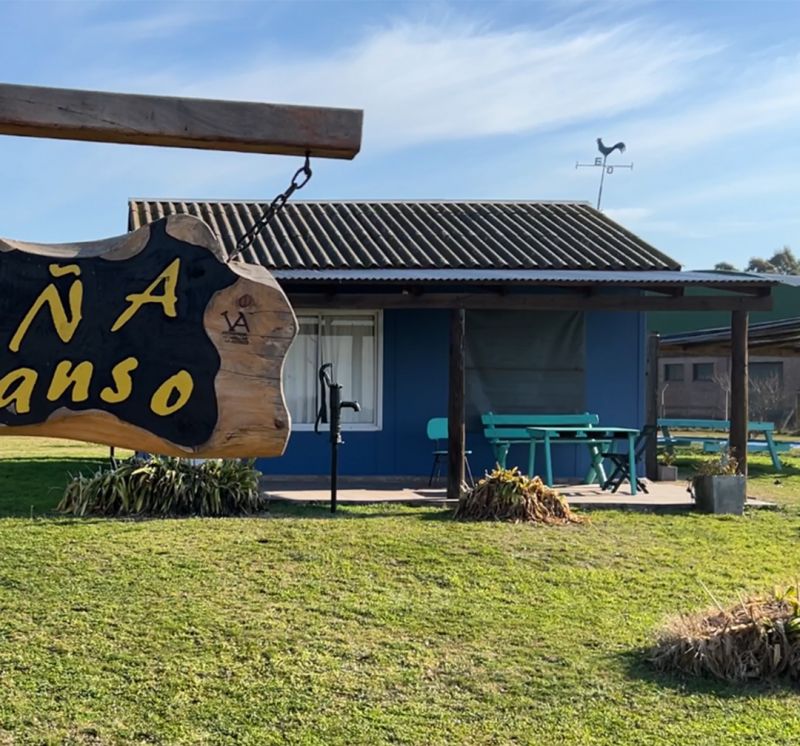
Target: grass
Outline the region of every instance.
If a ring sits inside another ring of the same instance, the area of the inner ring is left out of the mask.
[[[59,501],[64,490],[67,475],[94,471],[109,460],[109,448],[60,439],[0,436],[0,515],[32,516],[52,511]],[[132,455],[131,451],[117,449],[116,456],[122,458]]]
[[[0,529],[0,744],[614,744],[792,744],[800,731],[800,693],[790,688],[737,686],[658,675],[641,663],[640,653],[666,614],[709,604],[703,583],[723,601],[735,599],[738,589],[765,589],[800,575],[800,513],[793,507],[732,517],[595,512],[587,525],[552,528],[450,521],[442,510],[388,507],[345,508],[334,518],[323,508],[277,508],[263,518],[126,521],[27,517],[30,504],[44,509],[58,500],[41,494],[65,482],[66,473],[102,457],[103,451],[77,446],[60,455],[62,472],[40,468],[44,456],[28,449],[42,479],[21,484],[6,474],[25,461],[18,444],[0,463],[5,514]]]

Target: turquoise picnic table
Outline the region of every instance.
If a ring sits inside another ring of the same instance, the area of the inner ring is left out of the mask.
[[[545,469],[545,481],[548,486],[553,486],[551,443],[561,438],[569,438],[576,442],[585,440],[590,452],[591,466],[586,478],[586,484],[596,481],[602,486],[606,484],[606,477],[603,465],[602,447],[610,441],[621,439],[627,440],[628,466],[628,474],[632,496],[637,494],[637,482],[635,444],[640,431],[634,428],[597,426],[597,427],[553,426],[549,427],[530,427],[526,428],[530,435],[528,474],[532,476],[535,472],[536,448],[540,443],[544,447]]]

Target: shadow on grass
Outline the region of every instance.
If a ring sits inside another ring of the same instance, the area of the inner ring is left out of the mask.
[[[92,473],[108,462],[102,459],[58,458],[36,457],[32,458],[0,458],[0,517],[37,516],[53,513],[70,478],[80,473]]]
[[[348,505],[338,506],[335,514],[331,514],[329,503],[292,503],[280,501],[270,501],[268,516],[275,519],[288,518],[303,518],[347,520],[357,520],[379,518],[416,518],[420,520],[452,520],[452,511],[437,509],[431,506],[421,506],[398,503],[382,504],[366,504],[362,506],[356,506]]]
[[[779,679],[738,683],[731,683],[708,677],[697,677],[686,674],[675,674],[658,671],[648,662],[646,649],[635,649],[613,656],[621,663],[628,678],[648,683],[686,695],[709,694],[723,698],[752,698],[770,696],[777,694],[797,695],[798,688],[787,679]]]

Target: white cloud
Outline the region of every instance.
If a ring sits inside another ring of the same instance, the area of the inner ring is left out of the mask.
[[[355,46],[323,57],[287,60],[269,57],[253,60],[238,70],[218,74],[208,70],[196,77],[200,82],[179,86],[184,94],[365,108],[365,138],[370,148],[387,148],[446,140],[550,130],[573,123],[599,119],[639,109],[686,85],[693,63],[718,49],[696,37],[664,34],[663,30],[632,23],[578,32],[563,26],[550,29],[523,27],[512,30],[496,30],[450,20],[447,24],[403,23],[374,31]]]
[[[800,115],[800,55],[774,62],[763,63],[747,71],[746,76],[732,75],[730,81],[721,83],[718,94],[704,97],[700,102],[681,109],[676,113],[628,122],[628,129],[636,133],[636,153],[668,157],[696,148],[715,145],[735,137],[754,132],[764,132],[782,127],[795,127]],[[731,157],[758,157],[759,152],[769,148],[770,144],[767,140],[754,140],[732,150]]]

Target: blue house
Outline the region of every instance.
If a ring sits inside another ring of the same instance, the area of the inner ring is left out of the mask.
[[[481,430],[480,415],[485,412],[510,413],[595,412],[605,425],[641,427],[645,420],[646,311],[668,309],[722,310],[740,312],[768,307],[770,285],[746,275],[681,272],[676,262],[586,203],[544,202],[482,202],[338,201],[289,203],[241,256],[244,260],[269,267],[286,292],[299,320],[299,332],[284,369],[285,394],[292,416],[292,434],[284,456],[259,463],[265,474],[327,474],[329,460],[328,439],[312,432],[318,406],[317,371],[322,362],[332,362],[345,397],[360,401],[361,412],[345,412],[345,446],[341,451],[341,472],[353,475],[422,475],[430,470],[432,446],[425,436],[427,419],[454,412],[463,417],[474,472],[490,468],[495,460]],[[135,199],[129,203],[129,230],[178,211],[205,219],[230,253],[241,235],[264,213],[259,203],[199,202]],[[555,472],[561,478],[579,478],[587,468],[585,449],[558,448]],[[712,287],[726,291],[712,296],[682,294],[685,286]],[[509,461],[526,464],[527,453],[512,448]],[[461,398],[458,374],[465,382]]]

